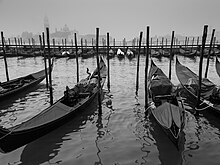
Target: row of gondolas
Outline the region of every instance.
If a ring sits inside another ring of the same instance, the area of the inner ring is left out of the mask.
[[[44,56],[45,53],[46,55],[46,51],[38,49],[34,50],[35,49],[26,49],[22,48],[18,50],[14,48],[10,48],[6,49],[5,54],[8,57],[15,57],[24,58],[31,57]],[[110,46],[109,53],[109,58],[119,57],[118,58],[123,60],[126,56],[128,59],[132,59],[139,53],[137,48],[128,47],[118,48],[111,48]],[[202,48],[196,47],[179,47],[173,49],[174,54],[182,55],[182,56],[190,58],[194,58],[198,56],[200,56],[200,49]],[[76,50],[70,49],[63,49],[59,48],[61,49],[52,49],[51,52],[55,58],[65,58],[69,59],[76,58]],[[166,57],[170,57],[170,49],[168,48],[151,48],[150,51],[151,57],[157,58]],[[77,56],[85,59],[87,58],[94,57],[96,53],[96,51],[94,47],[92,48],[78,49],[77,52]],[[209,49],[205,49],[204,52],[204,57],[207,57],[209,54],[211,58],[212,58],[217,55],[217,56],[220,55],[220,50],[216,48],[213,48],[209,53]],[[99,53],[105,55],[108,49],[102,48]],[[145,54],[144,49],[140,49],[140,54]],[[3,52],[0,52],[0,56],[2,55],[3,57]]]
[[[100,58],[99,63],[100,72],[97,68],[85,78],[80,81],[71,89],[67,87],[62,98],[30,119],[22,123],[12,127],[6,128],[0,125],[0,148],[2,152],[6,153],[14,150],[44,135],[60,126],[73,118],[76,114],[76,112],[83,111],[97,99],[97,95],[101,91],[107,76],[107,68],[103,58]],[[195,100],[197,99],[199,77],[187,67],[181,64],[176,57],[176,74],[182,86],[181,88],[174,86],[170,79],[165,75],[161,69],[156,66],[152,59],[148,75],[148,94],[149,98],[148,107],[146,110],[154,120],[158,123],[178,149],[180,139],[182,134],[185,123],[185,113],[184,104],[182,100],[181,93],[182,89],[188,92]],[[7,99],[14,95],[19,93],[38,84],[45,78],[49,71],[50,70],[46,69],[29,75],[5,82],[0,84],[0,96],[1,100]],[[218,87],[208,79],[202,79],[200,106],[195,110],[198,111],[207,110],[220,112],[220,92]],[[220,77],[220,64],[216,56],[216,71]]]

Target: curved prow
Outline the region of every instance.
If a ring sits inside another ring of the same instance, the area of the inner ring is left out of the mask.
[[[176,57],[176,64],[180,64],[180,63],[177,56]]]
[[[219,77],[220,77],[220,63],[217,56],[216,57],[216,61],[215,68],[216,66],[216,71]]]

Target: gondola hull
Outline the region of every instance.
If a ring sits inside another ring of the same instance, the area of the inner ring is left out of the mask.
[[[1,101],[11,98],[12,96],[16,96],[16,95],[28,90],[29,89],[33,88],[35,86],[45,79],[46,76],[45,71],[46,70],[42,70],[40,71],[26,76],[11,80],[10,81],[1,83],[0,86],[6,91],[1,91],[0,93],[0,97]],[[49,69],[47,69],[47,73],[49,73]],[[11,89],[8,88],[12,87],[11,88]],[[24,82],[27,81],[29,82]]]
[[[57,128],[62,125],[68,121],[70,121],[75,116],[77,112],[85,111],[88,106],[94,101],[97,95],[97,92],[96,92],[86,101],[83,103],[82,104],[82,105],[75,109],[71,109],[71,112],[58,119],[38,127],[34,127],[33,129],[24,130],[15,132],[6,132],[0,129],[0,149],[5,153],[12,151],[46,134]],[[60,99],[56,104],[55,105],[58,103],[60,103]],[[55,107],[53,106],[54,107],[49,107],[51,108]]]
[[[156,66],[152,60],[151,61],[151,67],[149,72],[148,85],[149,103],[148,101],[149,106],[148,109],[150,110],[150,114],[152,117],[158,124],[173,143],[178,149],[179,140],[185,124],[185,114],[184,109],[181,98],[171,91],[175,90],[174,89],[174,85],[171,82],[166,76],[161,69],[160,69]]]
[[[187,67],[182,65],[178,60],[176,57],[176,72],[178,79],[180,82],[185,91],[189,94],[193,101],[194,99],[195,101],[194,105],[191,105],[193,109],[194,108],[200,112],[204,112],[204,110],[211,110],[219,114],[220,114],[220,104],[216,102],[212,102],[207,99],[203,97],[200,98],[200,103],[199,107],[195,107],[197,99],[196,88],[194,90],[191,85],[199,86],[198,85],[196,82],[198,80],[198,76]],[[205,96],[206,93],[212,93],[212,92],[215,87],[215,86],[211,81],[207,79],[203,79],[204,80],[201,82],[205,84],[202,86],[206,86],[205,90],[206,89],[210,88],[210,90],[203,93],[200,93]],[[189,81],[190,79],[195,81],[195,84],[192,80],[193,83],[190,84]],[[210,95],[209,97],[213,94],[208,94]]]
[[[66,91],[64,92],[64,96],[51,106],[45,109],[41,112],[35,116],[28,120],[18,125],[13,127],[7,128],[0,127],[0,148],[2,152],[9,152],[18,148],[44,135],[60,126],[68,121],[74,117],[77,112],[81,112],[86,110],[93,101],[97,101],[96,97],[99,92],[101,92],[107,75],[107,70],[106,66],[101,59],[100,66],[100,84],[101,86],[99,90],[98,85],[98,70],[96,69],[93,74],[84,79],[81,80],[74,88],[70,89],[67,87]]]

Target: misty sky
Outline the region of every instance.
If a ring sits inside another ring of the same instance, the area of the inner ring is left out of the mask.
[[[94,34],[96,27],[100,27],[100,34],[105,34],[108,32],[114,37],[119,40],[125,38],[130,39],[139,35],[140,31],[143,31],[145,36],[146,26],[150,26],[150,36],[171,34],[171,31],[174,30],[176,34],[188,35],[201,35],[205,24],[209,24],[209,31],[213,28],[220,32],[220,22],[219,18],[220,14],[220,0],[0,0],[0,30],[4,32],[5,36],[14,36],[26,31],[35,33],[43,31],[43,22],[45,15],[49,18],[51,32],[55,31],[55,28],[59,29],[66,24],[68,25],[70,29],[76,29],[82,34]]]

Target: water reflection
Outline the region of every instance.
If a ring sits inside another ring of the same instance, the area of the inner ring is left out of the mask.
[[[201,115],[197,118],[191,113],[187,113],[186,120],[186,124],[184,129],[185,137],[182,150],[178,151],[173,144],[163,132],[160,127],[153,122],[145,115],[144,104],[144,79],[145,57],[140,55],[140,84],[137,96],[135,95],[136,79],[137,57],[130,61],[126,58],[120,61],[115,57],[110,60],[111,88],[111,93],[108,93],[109,97],[103,102],[103,116],[97,116],[97,107],[83,115],[79,114],[71,121],[43,137],[11,153],[5,155],[0,154],[0,163],[7,164],[14,162],[25,164],[68,164],[66,162],[78,164],[88,164],[88,160],[91,160],[92,164],[174,164],[218,164],[220,156],[219,155],[220,126],[218,117],[212,114],[207,114]],[[6,105],[0,104],[1,124],[7,119],[9,123],[17,123],[28,118],[28,116],[33,115],[37,113],[49,105],[48,93],[45,88],[45,82],[42,82],[35,91],[31,91],[12,101],[8,101]],[[62,95],[66,85],[73,86],[76,82],[76,59],[57,59],[54,66],[53,75],[54,98],[57,99]],[[11,58],[8,60],[9,68],[10,78],[21,76],[36,70],[44,68],[43,58],[33,58],[23,59]],[[79,66],[80,78],[86,76],[86,68],[93,70],[96,66],[96,57],[82,60],[79,57]],[[199,57],[192,59],[181,57],[178,59],[198,74],[198,65]],[[168,73],[169,59],[162,56],[161,60],[154,58],[155,63],[167,74]],[[211,59],[210,64],[209,76],[216,84],[220,79],[215,72],[214,63]],[[174,84],[180,84],[175,74],[174,67],[175,63],[172,60],[172,80]],[[106,107],[106,102],[108,99],[113,100],[113,106]],[[0,69],[4,72],[4,65],[3,60],[0,60]],[[0,79],[5,81],[5,73],[1,72]]]
[[[105,133],[102,129],[103,129],[102,119],[102,115],[100,114],[99,113],[98,118],[96,123],[97,131],[97,136],[95,142],[97,150],[97,154],[96,152],[98,159],[99,160],[95,162],[94,165],[100,165],[104,164],[102,163],[100,155],[101,151],[101,150],[99,146],[99,140],[103,138],[102,137],[106,134]]]
[[[75,117],[72,120],[46,135],[32,142],[27,145],[26,146],[22,152],[20,159],[21,164],[24,165],[30,164],[33,165],[37,165],[46,162],[50,162],[59,153],[64,142],[69,141],[73,141],[73,140],[70,135],[71,133],[75,132],[79,132],[83,129],[87,122],[88,121],[90,121],[93,117],[97,109],[97,104],[94,102],[92,102],[90,107],[85,110],[85,111],[77,113]],[[58,164],[62,162],[61,160],[58,162],[54,162]]]
[[[49,93],[45,88],[45,84],[38,84],[38,85],[29,90],[27,90],[14,96],[10,99],[1,101],[0,108],[0,122],[1,126],[8,127],[13,126],[17,124],[22,121],[27,120],[24,118],[29,118],[42,110],[47,104],[48,106],[49,97]],[[18,118],[18,120],[13,120],[14,117]],[[34,108],[35,110],[36,111],[32,112],[31,112]],[[38,102],[38,105],[34,104]],[[42,107],[39,106],[43,105],[42,106]]]
[[[167,136],[156,122],[151,121],[149,124],[151,134],[153,137],[155,141],[155,145],[156,145],[159,152],[159,158],[161,162],[162,165],[178,165],[183,164],[182,153],[184,150],[185,139],[185,135],[184,131],[181,137],[179,145],[179,151],[176,147]]]

